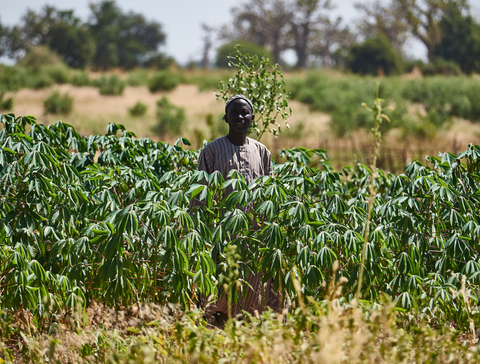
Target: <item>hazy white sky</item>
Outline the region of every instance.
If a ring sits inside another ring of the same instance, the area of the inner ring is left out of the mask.
[[[132,11],[144,14],[147,19],[160,22],[167,36],[166,46],[162,50],[174,57],[180,64],[184,64],[190,60],[197,60],[201,59],[202,43],[201,39],[202,35],[200,24],[203,22],[213,26],[219,26],[232,20],[230,11],[232,7],[241,2],[240,0],[118,0],[116,2],[123,11]],[[0,20],[3,24],[10,25],[17,24],[28,8],[39,11],[46,4],[52,5],[60,9],[74,9],[76,14],[84,20],[86,20],[90,12],[88,5],[93,1],[89,0],[0,0]],[[356,12],[353,4],[357,2],[363,2],[367,0],[332,0],[336,7],[331,13],[333,19],[340,15],[346,24],[352,24],[356,16]],[[416,58],[425,58],[426,52],[422,44],[412,40],[407,47],[407,53]],[[477,17],[480,13],[480,0],[470,0],[473,12]]]

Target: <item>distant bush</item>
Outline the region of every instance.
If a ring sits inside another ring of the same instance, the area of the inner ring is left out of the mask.
[[[175,60],[173,58],[162,53],[158,53],[154,55],[153,55],[144,62],[144,66],[147,67],[156,69],[161,70],[167,69],[176,64]]]
[[[155,73],[149,81],[148,85],[150,92],[155,93],[161,91],[170,91],[177,87],[181,80],[180,76],[171,72],[165,71],[161,71],[156,73]]]
[[[134,117],[136,117],[141,116],[145,114],[147,110],[147,105],[140,102],[138,102],[131,108],[129,108],[129,114]]]
[[[185,123],[185,109],[181,107],[178,107],[170,103],[166,97],[164,97],[157,102],[157,122],[152,129],[154,133],[160,136],[170,135],[175,136],[179,136],[182,131],[183,127]]]
[[[11,97],[7,98],[9,99],[4,99],[4,92],[0,93],[0,110],[5,111],[11,111],[13,108],[13,98]]]
[[[148,85],[148,70],[141,69],[137,69],[137,70],[132,71],[129,73],[127,81],[128,85],[133,86],[144,86]]]
[[[91,83],[91,81],[88,73],[83,71],[78,71],[73,74],[73,75],[71,79],[71,84],[78,87],[89,86]]]
[[[215,116],[211,113],[209,113],[206,117],[206,123],[210,130],[210,140],[213,140],[228,133],[228,125],[223,118],[223,113]]]
[[[67,115],[72,111],[73,105],[73,99],[68,93],[61,95],[59,91],[54,91],[44,102],[45,113],[56,114],[62,114]]]
[[[29,50],[23,58],[18,61],[18,65],[34,71],[40,71],[41,67],[50,66],[65,65],[60,56],[51,50],[47,47],[43,46],[37,46],[29,49]]]
[[[426,76],[440,75],[447,76],[458,76],[462,74],[461,69],[459,65],[453,61],[447,61],[441,58],[437,58],[434,62],[426,64],[421,69],[423,75]]]
[[[27,87],[28,80],[27,73],[23,67],[2,65],[0,63],[0,91],[16,91],[22,88]]]
[[[236,52],[235,45],[239,44],[244,46],[242,53],[251,55],[251,56],[255,55],[260,58],[265,57],[273,61],[272,53],[265,48],[251,42],[240,40],[234,40],[219,47],[217,51],[216,66],[220,68],[227,68],[229,60],[228,56],[235,56]]]
[[[387,75],[402,73],[402,60],[401,55],[397,54],[386,37],[384,36],[379,36],[373,39],[367,39],[364,43],[355,45],[353,46],[347,59],[348,68],[354,73],[376,75],[382,74]]]
[[[49,87],[54,85],[55,83],[53,79],[46,73],[44,72],[40,72],[42,73],[37,73],[31,74],[28,78],[28,87],[35,89],[40,89]]]
[[[123,94],[123,91],[125,87],[126,83],[117,76],[115,75],[109,77],[103,76],[99,79],[98,79],[93,82],[95,86],[99,88],[100,95],[119,95]]]

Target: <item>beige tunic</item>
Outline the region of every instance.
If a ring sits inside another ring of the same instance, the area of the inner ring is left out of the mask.
[[[204,148],[200,154],[198,164],[198,169],[211,173],[215,171],[219,171],[225,179],[232,169],[238,170],[244,177],[248,185],[257,177],[271,174],[271,155],[267,148],[261,143],[253,139],[247,137],[246,145],[238,146],[230,142],[225,135],[213,141]],[[245,299],[240,298],[240,306],[232,307],[232,314],[236,315],[240,313],[242,309],[252,314],[255,310],[259,313],[263,312],[262,297],[262,276],[259,274],[254,275],[250,274],[247,280],[252,287],[253,291],[248,287],[245,287],[247,294]],[[280,310],[280,301],[278,295],[273,292],[272,283],[271,279],[265,283],[263,288],[265,292],[265,304],[276,311]],[[220,312],[227,314],[228,310],[225,295],[221,294],[216,304],[208,309]],[[228,188],[227,193],[231,192],[231,188]]]

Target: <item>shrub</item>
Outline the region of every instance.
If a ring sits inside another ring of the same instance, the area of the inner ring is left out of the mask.
[[[209,113],[206,117],[206,123],[210,130],[210,139],[212,140],[224,135],[228,134],[228,125],[223,118],[223,113],[214,117],[213,113]]]
[[[440,75],[449,76],[457,76],[462,74],[461,70],[458,64],[453,61],[447,61],[441,58],[438,58],[433,62],[425,65],[421,70],[423,75],[426,76]]]
[[[64,84],[69,83],[71,79],[70,74],[70,70],[67,66],[60,64],[62,65],[58,65],[46,66],[41,68],[40,72],[44,72],[57,84]]]
[[[29,49],[25,56],[19,60],[18,65],[22,66],[33,71],[40,71],[41,68],[47,66],[61,65],[65,65],[60,56],[51,50],[47,47],[43,46],[37,46]]]
[[[73,107],[73,99],[68,93],[61,95],[59,91],[54,91],[44,102],[45,113],[58,114],[64,114],[66,115],[70,113]]]
[[[177,87],[181,80],[179,75],[166,71],[162,71],[154,74],[153,77],[149,80],[148,85],[150,92],[155,93],[161,91],[170,91]]]
[[[139,69],[129,73],[127,81],[128,85],[133,86],[144,86],[148,85],[148,70]]]
[[[0,110],[4,110],[11,111],[13,108],[13,99],[12,97],[8,97],[10,98],[4,100],[4,93],[0,93]]]
[[[27,82],[28,78],[24,68],[18,66],[14,66],[0,65],[0,91],[16,91],[22,88],[27,86]]]
[[[71,79],[71,84],[78,87],[89,86],[91,83],[89,76],[90,75],[86,72],[75,72]]]
[[[181,107],[178,107],[170,103],[166,97],[164,97],[157,102],[157,124],[151,129],[154,133],[160,136],[169,135],[173,135],[177,136],[181,133],[183,126],[185,122],[185,109]]]
[[[348,67],[355,73],[376,75],[382,73],[387,75],[400,73],[402,66],[401,56],[395,52],[387,38],[383,36],[379,36],[373,39],[367,39],[364,43],[355,45],[352,48],[349,56],[348,57]]]
[[[147,109],[147,105],[140,102],[138,102],[131,108],[129,108],[129,112],[131,116],[135,117],[144,115],[146,113]]]
[[[125,87],[126,83],[117,76],[115,75],[109,77],[103,76],[99,79],[94,81],[94,85],[99,88],[100,95],[119,95],[123,94],[123,91]]]

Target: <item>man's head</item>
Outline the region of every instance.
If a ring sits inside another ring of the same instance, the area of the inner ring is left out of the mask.
[[[225,115],[224,119],[229,125],[230,131],[243,134],[248,132],[251,123],[254,119],[253,106],[252,102],[244,95],[235,95],[230,98],[226,103],[225,108]]]

